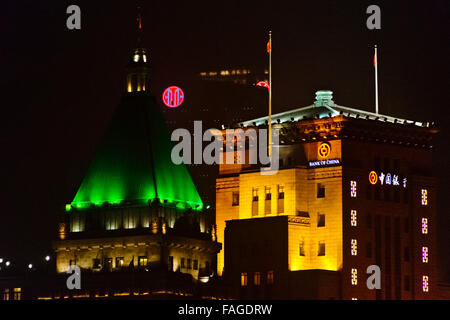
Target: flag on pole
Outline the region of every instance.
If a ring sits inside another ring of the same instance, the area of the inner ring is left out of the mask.
[[[270,39],[267,43],[267,53],[270,53],[271,51],[271,41]]]
[[[374,66],[376,69],[377,65],[377,54],[375,50],[374,57]]]

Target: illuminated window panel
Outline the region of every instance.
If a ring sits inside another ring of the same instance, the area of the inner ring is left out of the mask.
[[[272,284],[274,283],[274,271],[268,271],[267,276],[267,284],[271,285]]]
[[[422,189],[421,192],[421,205],[426,206],[427,206],[428,203],[427,198],[427,189]]]
[[[352,268],[351,271],[351,284],[355,286],[357,285],[357,270],[356,268]]]
[[[353,297],[352,300],[359,300],[357,298]]]
[[[355,210],[351,210],[351,226],[356,227],[357,225],[357,211]]]
[[[422,262],[424,263],[428,263],[428,247],[422,247]]]
[[[247,286],[247,273],[241,273],[241,286]]]
[[[356,181],[350,181],[350,195],[352,198],[356,198],[357,194],[357,185]]]
[[[428,234],[428,219],[426,218],[422,218],[422,234]]]
[[[355,239],[351,239],[351,254],[352,256],[356,256],[357,254],[357,240]]]
[[[429,281],[428,276],[424,275],[423,274],[422,281],[422,288],[423,292],[428,292],[429,290]]]
[[[261,276],[260,272],[255,272],[254,275],[254,284],[255,286],[259,286],[261,283]]]

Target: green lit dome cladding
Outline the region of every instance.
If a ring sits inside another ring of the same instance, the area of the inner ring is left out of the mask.
[[[71,205],[76,208],[91,207],[92,204],[99,205],[106,203],[117,204],[124,200],[129,201],[141,200],[145,203],[156,198],[166,200],[170,203],[179,202],[179,207],[187,208],[191,207],[200,209],[203,205],[197,190],[185,165],[174,165],[170,156],[173,145],[163,117],[153,97],[141,94],[132,94],[124,97],[112,120],[76,195]]]

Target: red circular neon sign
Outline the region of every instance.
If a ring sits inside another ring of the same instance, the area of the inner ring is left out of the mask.
[[[376,184],[378,180],[378,176],[376,172],[375,171],[371,171],[369,174],[369,181],[372,185]]]
[[[181,88],[180,88],[176,86],[171,86],[166,89],[163,93],[162,98],[163,102],[167,107],[171,108],[175,108],[179,107],[182,103],[184,99],[184,93]]]
[[[256,86],[267,87],[265,88],[269,89],[269,84],[265,81],[260,81],[256,83]]]

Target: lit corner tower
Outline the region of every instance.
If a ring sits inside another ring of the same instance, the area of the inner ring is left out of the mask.
[[[136,92],[147,91],[150,89],[149,84],[149,79],[150,65],[147,50],[142,46],[141,41],[143,29],[142,26],[142,19],[139,13],[137,20],[138,24],[138,37],[137,46],[134,50],[127,67],[127,75],[126,80],[127,92]]]
[[[57,273],[64,273],[72,264],[86,270],[112,272],[132,267],[145,272],[154,270],[158,277],[172,276],[177,271],[191,275],[194,279],[205,281],[216,267],[216,256],[221,246],[217,241],[213,221],[208,221],[208,215],[188,170],[184,164],[176,165],[171,160],[172,141],[159,105],[149,91],[149,62],[146,50],[141,45],[133,51],[132,59],[128,66],[127,83],[128,91],[122,98],[72,201],[66,205],[65,213],[59,226],[59,240],[54,242],[57,258]],[[142,32],[142,21],[138,18],[139,32]]]

